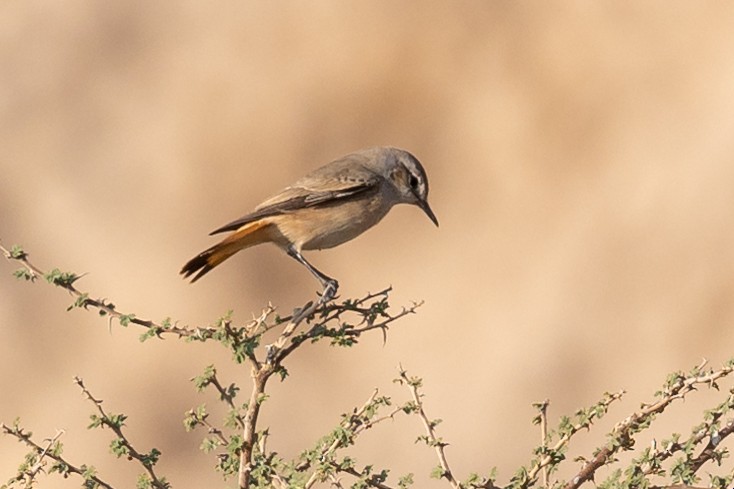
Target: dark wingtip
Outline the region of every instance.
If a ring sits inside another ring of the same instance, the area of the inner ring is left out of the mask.
[[[208,255],[206,252],[198,255],[186,263],[179,272],[183,277],[184,279],[188,279],[191,275],[195,274],[191,280],[191,284],[195,282],[204,275],[214,268],[208,263]]]

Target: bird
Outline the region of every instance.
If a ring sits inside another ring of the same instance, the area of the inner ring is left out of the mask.
[[[327,302],[335,297],[339,283],[316,268],[303,257],[302,251],[328,249],[342,244],[358,236],[375,225],[397,204],[410,204],[419,207],[437,227],[438,221],[427,200],[429,187],[426,172],[417,158],[407,151],[392,147],[373,147],[348,154],[316,169],[261,203],[251,212],[212,231],[210,235],[229,232],[227,237],[194,257],[182,267],[180,274],[193,283],[239,251],[262,243],[273,243],[309,270],[322,285],[320,302]]]

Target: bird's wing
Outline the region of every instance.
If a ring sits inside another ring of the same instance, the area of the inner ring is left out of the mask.
[[[291,186],[286,188],[257,206],[254,212],[248,214],[217,229],[209,234],[215,234],[238,229],[244,225],[265,217],[293,212],[300,209],[332,204],[349,199],[367,192],[376,191],[379,185],[380,179],[378,175],[352,160],[343,159],[335,161],[308,174]]]

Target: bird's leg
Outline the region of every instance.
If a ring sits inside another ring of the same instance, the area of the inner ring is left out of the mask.
[[[339,284],[336,280],[324,274],[311,265],[302,255],[301,253],[292,246],[289,246],[286,250],[289,256],[290,256],[306,267],[319,281],[323,288],[322,294],[319,303],[322,304],[328,302],[334,298],[338,289]]]

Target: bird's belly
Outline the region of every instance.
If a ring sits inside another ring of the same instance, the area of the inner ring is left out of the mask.
[[[297,248],[307,250],[331,248],[353,239],[380,221],[390,209],[381,207],[377,202],[367,202],[358,200],[328,207],[303,209],[287,215],[279,216],[278,230]]]

